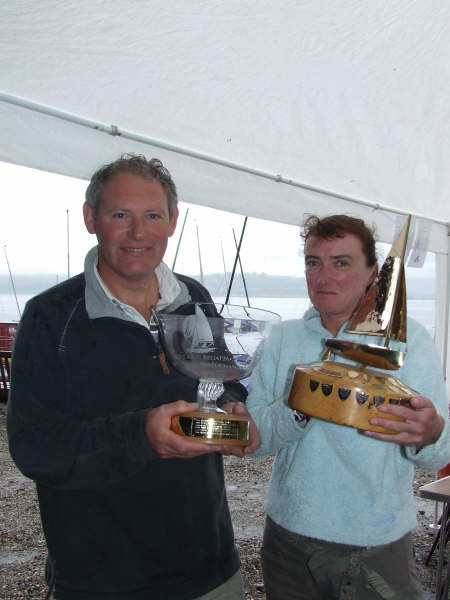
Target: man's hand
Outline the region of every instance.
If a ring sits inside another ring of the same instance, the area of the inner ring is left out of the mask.
[[[419,449],[427,445],[433,444],[439,438],[445,423],[443,418],[439,415],[430,399],[421,396],[411,397],[410,403],[412,408],[397,405],[387,404],[378,406],[378,411],[384,413],[388,413],[402,417],[406,421],[396,421],[385,419],[378,417],[371,418],[369,422],[373,425],[378,425],[398,433],[393,435],[366,431],[364,434],[370,437],[407,446],[415,446]]]
[[[165,404],[151,410],[147,413],[145,430],[149,444],[161,458],[191,458],[215,452],[220,452],[224,447],[217,445],[207,444],[190,440],[180,435],[175,433],[170,429],[172,416],[173,416],[198,409],[198,404],[182,401],[178,401],[169,404]]]
[[[233,455],[241,457],[245,456],[254,452],[258,449],[261,444],[259,433],[257,428],[250,416],[247,408],[243,402],[231,402],[223,405],[221,408],[231,414],[247,416],[250,422],[249,439],[250,443],[246,446],[223,445],[221,452],[225,455]]]

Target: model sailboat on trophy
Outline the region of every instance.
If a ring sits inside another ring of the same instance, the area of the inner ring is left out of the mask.
[[[385,419],[403,420],[395,415],[378,412],[377,407],[385,403],[409,406],[409,399],[418,393],[392,375],[377,370],[395,371],[403,367],[406,351],[395,350],[390,347],[391,340],[406,343],[406,290],[404,268],[404,261],[411,217],[407,221],[394,243],[381,269],[346,328],[345,332],[384,338],[384,344],[362,344],[352,341],[329,339],[325,341],[326,349],[321,362],[308,365],[296,367],[288,401],[289,406],[311,416],[339,424],[382,433],[396,433],[383,427],[371,425],[369,421],[372,417],[381,416]],[[360,366],[327,360],[333,352],[358,363]]]

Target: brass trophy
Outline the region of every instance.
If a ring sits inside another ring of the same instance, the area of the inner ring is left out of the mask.
[[[418,393],[395,377],[366,367],[367,365],[384,370],[398,370],[404,363],[406,353],[389,348],[391,338],[406,343],[406,290],[404,270],[404,259],[411,217],[407,221],[394,243],[382,267],[345,331],[355,333],[384,337],[384,346],[333,339],[327,339],[325,343],[327,348],[321,362],[304,366],[296,366],[288,401],[289,407],[311,416],[339,424],[365,430],[391,434],[396,432],[369,423],[369,419],[376,416],[393,420],[404,420],[396,416],[378,412],[377,407],[384,403],[398,404],[409,406],[409,399]],[[362,364],[357,366],[326,360],[333,352]]]
[[[184,305],[174,313],[158,312],[156,317],[162,336],[163,347],[173,367],[188,376],[199,380],[197,395],[198,409],[172,417],[172,430],[181,435],[193,440],[208,444],[249,445],[249,420],[246,416],[229,414],[217,406],[216,401],[225,390],[223,382],[242,379],[248,377],[256,360],[256,351],[263,337],[267,334],[270,324],[280,319],[279,315],[268,311],[249,307],[225,304],[197,303],[189,303]]]

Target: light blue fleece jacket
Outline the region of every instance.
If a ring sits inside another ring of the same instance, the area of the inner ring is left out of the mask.
[[[448,402],[435,347],[425,329],[417,322],[408,319],[408,345],[405,365],[398,371],[390,372],[422,395],[431,399],[445,420],[444,430],[435,444],[427,446],[417,453],[414,448],[368,438],[356,429],[313,418],[303,427],[296,422],[293,412],[286,403],[295,366],[320,361],[324,348],[324,340],[332,336],[322,325],[319,313],[311,307],[301,320],[286,321],[275,325],[261,348],[259,359],[251,378],[247,406],[260,432],[263,444],[253,457],[276,453],[266,501],[266,513],[277,523],[288,530],[306,536],[349,545],[374,546],[393,542],[417,526],[412,486],[415,465],[425,470],[437,470],[450,462],[450,431],[448,417]],[[344,333],[345,324],[336,337],[343,340],[357,340],[361,343],[373,343],[373,337]],[[390,347],[405,350],[405,345],[392,341]],[[340,356],[337,361],[356,364]]]

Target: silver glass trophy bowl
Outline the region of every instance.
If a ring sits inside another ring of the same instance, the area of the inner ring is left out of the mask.
[[[224,392],[224,382],[243,379],[249,376],[257,358],[257,348],[272,324],[281,318],[275,313],[260,309],[235,305],[215,303],[188,303],[179,308],[176,313],[157,312],[156,319],[159,325],[164,351],[173,367],[188,376],[199,380],[197,392],[198,409],[172,417],[172,428],[176,433],[200,442],[214,444],[245,445],[249,444],[249,420],[246,416],[230,414],[218,407],[216,401]]]

